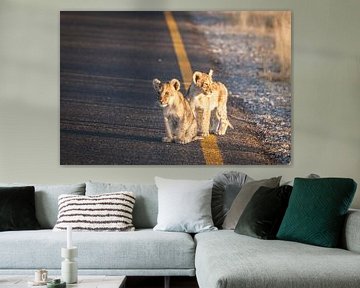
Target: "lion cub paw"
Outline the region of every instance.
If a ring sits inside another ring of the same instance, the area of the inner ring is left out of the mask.
[[[173,142],[173,139],[169,137],[166,136],[162,138],[162,142],[166,143],[170,143]]]
[[[201,132],[200,131],[199,136],[204,137],[206,137],[210,135],[210,133],[208,132]]]
[[[186,144],[192,141],[185,139],[180,139],[176,138],[175,141],[175,143],[182,144]]]

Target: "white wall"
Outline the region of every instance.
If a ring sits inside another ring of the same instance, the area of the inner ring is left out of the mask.
[[[204,1],[183,0],[179,1],[133,1],[93,1],[1,0],[0,5],[0,182],[57,183],[70,183],[88,180],[152,182],[155,175],[167,177],[208,178],[223,170],[235,170],[244,171],[255,178],[283,175],[285,181],[296,176],[305,176],[310,173],[317,173],[323,176],[333,176],[352,177],[360,184],[360,32],[360,1],[319,0],[315,1],[256,1],[252,0]],[[293,163],[289,166],[227,166],[219,167],[183,166],[59,166],[59,10],[85,10],[192,10],[291,9],[293,13],[293,136]],[[352,206],[360,208],[360,187]]]

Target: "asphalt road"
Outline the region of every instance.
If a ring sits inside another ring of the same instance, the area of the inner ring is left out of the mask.
[[[121,165],[125,164],[140,165],[179,165],[206,165],[200,141],[184,145],[172,143],[162,143],[161,139],[164,134],[164,127],[161,108],[156,104],[156,97],[152,87],[152,79],[168,80],[175,78],[182,80],[172,41],[162,12],[61,12],[60,51],[60,161],[62,165]],[[235,128],[223,136],[216,137],[224,164],[260,164],[264,165],[273,163],[271,159],[265,152],[257,136],[256,128],[246,121],[241,108],[229,107],[229,118]],[[193,70],[207,71],[216,63],[216,59],[204,52],[206,43],[186,13],[174,13]]]

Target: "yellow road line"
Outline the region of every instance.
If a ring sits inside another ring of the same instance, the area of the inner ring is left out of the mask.
[[[166,10],[164,13],[166,22],[172,39],[172,41],[182,76],[185,88],[186,91],[191,83],[193,74],[190,62],[187,55],[177,24],[171,12]],[[211,135],[201,140],[201,146],[204,157],[207,165],[223,165],[223,159],[221,153],[217,144],[217,139],[215,135]]]
[[[172,14],[172,12],[168,11],[164,11],[166,21],[172,40],[174,48],[183,79],[185,88],[186,91],[188,89],[191,83],[193,74],[190,62],[187,56],[187,54],[183,43],[182,38],[178,29],[177,24]]]
[[[207,165],[223,165],[223,159],[221,153],[217,144],[217,139],[215,135],[210,135],[202,140],[201,141],[201,146],[205,160]]]

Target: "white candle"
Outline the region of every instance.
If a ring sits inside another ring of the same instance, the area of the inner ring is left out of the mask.
[[[72,247],[72,226],[68,225],[70,226],[67,226],[67,249],[73,248]]]

